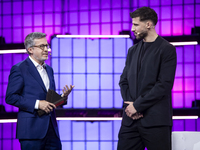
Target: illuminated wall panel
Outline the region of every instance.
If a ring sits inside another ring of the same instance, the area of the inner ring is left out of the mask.
[[[120,76],[124,66],[128,48],[132,45],[132,39],[90,39],[54,38],[51,43],[52,45],[52,66],[54,70],[56,81],[57,91],[61,93],[61,90],[64,86],[66,84],[70,85],[71,84],[75,85],[72,95],[72,103],[71,107],[74,108],[122,108],[122,100],[120,94],[120,90],[118,85]]]
[[[65,81],[69,84],[74,83],[75,87],[68,102],[70,103],[63,108],[122,108],[122,101],[118,84],[120,76],[124,66],[128,48],[132,45],[132,41],[129,39],[88,39],[54,38],[51,45],[55,48],[52,52],[52,60],[56,60],[52,64],[55,69],[55,73],[58,79],[56,83],[60,88],[57,92],[61,91],[62,86],[59,86]],[[177,67],[175,81],[172,93],[173,103],[173,108],[181,108],[186,107],[190,108],[192,105],[192,101],[199,97],[199,83],[194,81],[199,81],[199,70],[196,68],[200,67],[199,62],[199,46],[182,46],[177,48]],[[113,121],[106,123],[96,122],[95,129],[93,130],[99,130],[94,133],[98,134],[98,140],[92,142],[86,138],[86,142],[80,139],[72,139],[74,142],[70,144],[71,149],[78,148],[76,144],[78,142],[82,150],[90,147],[100,149],[107,147],[109,149],[111,145],[116,148],[117,142],[117,136],[120,123],[117,124],[117,129],[114,128],[109,124]],[[199,131],[197,127],[197,120],[174,120],[173,131]],[[88,129],[84,123],[80,123],[80,125],[83,130],[82,134],[79,138],[87,136]],[[61,64],[61,60],[69,65],[58,68]],[[68,141],[62,141],[66,147],[69,147]],[[103,130],[105,125],[108,131],[100,131],[101,127]],[[64,70],[69,67],[69,72]],[[114,134],[109,130],[114,130]],[[96,136],[92,138],[97,139],[97,136]],[[72,123],[72,127],[76,124]],[[114,139],[114,141],[110,141],[110,139]],[[76,138],[76,133],[73,134]],[[58,55],[62,53],[64,55]]]
[[[116,150],[118,138],[118,133],[121,123],[121,121],[115,121],[95,122],[88,122],[64,121],[60,121],[58,122],[60,131],[60,136],[62,140],[62,148],[65,149],[70,148],[68,149],[75,150],[94,150],[92,149],[99,150]],[[67,128],[68,129],[64,130],[63,129],[67,127]]]
[[[116,96],[121,94],[116,94],[119,89],[118,83],[120,75],[123,69],[126,56],[127,50],[131,45],[130,41],[127,45],[127,39],[103,39],[99,40],[97,39],[93,40],[89,39],[60,39],[54,38],[52,42],[52,46],[56,48],[52,53],[52,64],[55,71],[55,74],[60,81],[56,82],[58,86],[58,91],[62,91],[61,90],[65,83],[61,81],[72,82],[66,84],[73,84],[77,87],[74,89],[74,93],[80,94],[78,95],[74,94],[73,96],[72,108],[84,108],[82,107],[91,108],[115,108],[115,106],[121,107],[121,100]],[[198,94],[199,90],[199,60],[199,46],[183,46],[181,47],[177,47],[177,66],[175,82],[173,89],[173,107],[176,108],[187,107],[191,107],[192,101],[199,98]],[[91,99],[93,96],[97,98],[92,107],[92,101]],[[95,95],[90,93],[93,93],[89,91],[95,91]],[[81,104],[79,102],[80,97],[82,97]],[[64,63],[69,64],[65,67]],[[59,74],[61,74],[61,79],[59,78]],[[94,52],[92,48],[95,48]],[[119,99],[116,102],[115,99]],[[68,43],[68,46],[65,44]]]
[[[199,46],[185,46],[181,47],[178,47],[176,48],[177,52],[177,68],[176,72],[175,83],[173,89],[173,107],[176,108],[186,107],[190,108],[192,105],[192,101],[196,99],[199,99],[199,93],[198,95],[199,89],[198,90],[199,84],[199,82],[198,84],[199,78],[199,58],[200,60],[199,53]]]

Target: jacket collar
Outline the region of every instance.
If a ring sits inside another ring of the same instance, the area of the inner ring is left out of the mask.
[[[44,91],[48,92],[47,91],[44,84],[42,79],[36,67],[32,61],[31,61],[29,57],[25,60],[27,61],[28,69],[29,72],[33,77],[40,85],[44,90]],[[48,70],[47,73],[48,75]],[[50,78],[49,79],[50,81]]]

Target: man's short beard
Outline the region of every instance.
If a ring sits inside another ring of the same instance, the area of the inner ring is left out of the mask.
[[[147,38],[148,33],[146,32],[143,32],[139,33],[136,37],[137,40],[140,40],[145,38],[146,36]]]

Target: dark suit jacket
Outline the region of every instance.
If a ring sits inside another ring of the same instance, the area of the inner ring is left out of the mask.
[[[38,116],[37,112],[38,111],[34,109],[36,100],[45,100],[46,98],[47,91],[40,75],[37,69],[29,58],[27,58],[27,59],[13,66],[11,69],[9,77],[9,81],[6,94],[6,103],[13,105],[19,108],[17,126],[17,133],[16,135],[18,139],[40,139],[44,138],[47,132],[49,124],[50,118],[50,116],[56,133],[59,138],[59,136],[58,129],[56,120],[55,111],[54,111],[49,114],[44,115],[40,117]],[[55,84],[54,80],[53,69],[49,66],[47,64],[46,69],[50,81],[50,85],[49,88],[55,90]]]
[[[129,49],[127,57],[126,62],[122,75],[121,75],[119,84],[121,89],[121,94],[124,101],[130,101],[134,102],[134,106],[137,112],[143,113],[144,118],[141,118],[141,124],[146,127],[166,125],[168,126],[172,126],[172,111],[171,92],[173,85],[175,75],[176,65],[176,51],[175,47],[170,44],[165,40],[162,37],[158,36],[154,43],[146,50],[145,54],[141,63],[141,68],[138,74],[137,69],[137,65],[139,53],[140,49],[141,49],[142,41],[135,45],[130,48]],[[122,124],[127,126],[131,125],[134,121],[123,112],[123,117]]]

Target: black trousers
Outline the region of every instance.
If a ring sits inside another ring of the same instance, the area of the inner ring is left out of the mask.
[[[129,127],[122,125],[119,132],[118,137],[119,138],[117,150],[143,150],[146,148],[145,147],[149,150],[171,150],[171,126],[166,126],[146,127],[142,127],[140,120],[138,120],[135,122],[130,126]]]
[[[51,120],[50,119],[49,127],[46,135],[44,139],[35,139],[19,140],[21,145],[21,150],[60,150],[62,149],[61,145],[61,141],[60,140],[57,136],[54,130]]]

